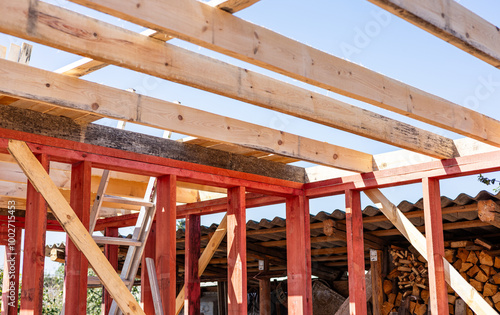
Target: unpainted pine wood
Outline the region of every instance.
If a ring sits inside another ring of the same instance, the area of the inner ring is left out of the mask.
[[[97,274],[101,281],[125,314],[145,314],[135,300],[135,299],[121,280],[93,240],[83,224],[79,220],[77,216],[68,203],[57,189],[42,165],[38,162],[25,142],[13,140],[9,140],[8,148],[9,152],[17,161],[33,185],[42,195],[52,209],[54,214],[65,230],[70,236],[73,242],[82,251]]]
[[[414,127],[333,99],[265,76],[245,69],[232,66],[183,49],[148,38],[55,6],[42,2],[30,8],[28,0],[22,0],[14,2],[3,0],[2,5],[6,14],[0,27],[0,31],[98,60],[153,75],[232,98],[306,119],[431,156],[439,158],[448,158],[454,155],[453,140]],[[41,16],[51,17],[55,15],[60,23],[42,22],[32,21],[37,27],[37,33],[30,32],[26,27],[29,17],[25,14],[29,9]],[[68,34],[65,27],[71,27],[75,29],[86,29],[89,34],[98,33],[98,40],[87,40]],[[138,58],[145,55],[149,56],[138,64]],[[127,45],[116,45],[117,42],[127,42]],[[89,106],[95,103],[100,106],[99,101],[86,104]],[[64,29],[59,29],[57,25],[65,25]],[[145,52],[138,56],[134,52]],[[204,74],[210,72],[210,77]]]
[[[24,255],[22,275],[21,305],[20,313],[24,315],[32,314],[32,312],[42,313],[44,272],[45,250],[47,211],[47,204],[42,195],[37,190],[35,185],[29,180],[27,186],[26,205],[25,228],[24,251]],[[36,159],[39,163],[44,171],[48,172],[50,163],[47,155],[37,155]]]
[[[184,278],[185,286],[185,299],[184,314],[189,315],[196,315],[200,313],[200,298],[201,294],[200,281],[198,266],[200,255],[200,238],[201,236],[200,215],[190,215],[186,217],[185,226],[185,274]]]
[[[445,257],[444,248],[444,240],[441,209],[441,199],[439,183],[439,179],[429,178],[422,179],[424,206],[424,215],[428,264],[429,287],[430,297],[430,304],[431,312],[437,314],[445,314],[448,310],[448,299],[446,283],[445,279],[443,258]]]

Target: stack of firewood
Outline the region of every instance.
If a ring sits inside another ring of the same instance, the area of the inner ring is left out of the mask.
[[[429,294],[427,268],[427,261],[413,248],[405,249],[392,245],[389,252],[392,259],[392,269],[384,281],[383,288],[387,298],[383,305],[383,315],[398,312],[400,308],[404,308],[411,314],[423,315],[428,313]],[[476,290],[481,294],[490,305],[500,311],[500,259],[497,251],[491,251],[492,245],[478,238],[475,242],[465,241],[445,242],[445,257]],[[448,285],[449,314],[456,314],[474,314]]]

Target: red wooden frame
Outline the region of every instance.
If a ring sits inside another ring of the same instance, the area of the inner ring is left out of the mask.
[[[195,315],[200,314],[200,299],[201,293],[198,263],[200,255],[200,245],[201,235],[200,216],[198,215],[188,215],[186,219],[185,226],[185,276],[184,280],[185,284],[185,293],[184,314],[189,315]]]
[[[22,229],[18,227],[12,227],[6,226],[6,242],[2,242],[2,245],[5,245],[5,252],[4,269],[2,288],[2,315],[14,315],[18,314],[19,281],[20,273],[21,249],[22,233]]]
[[[151,288],[148,271],[147,272],[146,262],[145,258],[150,258],[155,259],[156,255],[156,222],[153,222],[146,243],[143,253],[143,256],[141,262],[141,301],[143,304],[143,309],[146,314],[155,314],[154,303],[153,301]]]
[[[106,257],[114,269],[118,271],[118,259],[119,245],[113,245],[105,244],[104,247],[104,252]],[[104,296],[103,300],[104,304],[104,314],[108,314],[112,304],[113,299],[107,290],[103,288],[104,292]],[[110,237],[119,237],[119,232],[117,227],[111,227],[105,229],[105,236]]]

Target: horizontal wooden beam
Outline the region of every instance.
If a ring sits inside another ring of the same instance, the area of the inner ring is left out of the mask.
[[[169,102],[75,78],[0,59],[0,66],[3,75],[10,79],[0,81],[0,93],[87,112],[110,118],[129,121],[156,128],[165,129],[183,134],[199,136],[266,152],[286,156],[319,164],[363,172],[372,170],[372,156],[368,154],[258,125],[253,124],[174,103]],[[82,91],[99,91],[94,94],[82,93]]]
[[[147,27],[163,31],[168,34],[201,46],[305,82],[421,121],[442,128],[500,147],[500,122],[494,119],[378,73],[346,60],[334,56],[291,39],[265,28],[251,23],[195,0],[178,1],[174,0],[151,0],[137,7],[135,3],[123,3],[118,0],[71,0],[71,1]]]
[[[403,0],[367,0],[384,9],[434,35],[470,54],[488,63],[497,68],[500,68],[500,34],[497,27],[466,8],[456,1],[440,0],[423,0],[419,1]]]
[[[315,122],[424,154],[439,158],[449,158],[455,155],[453,143],[450,139],[414,127],[333,99],[242,68],[236,67],[157,40],[135,33],[44,2],[37,2],[36,6],[31,6],[28,0],[11,1],[1,0],[0,5],[4,8],[5,15],[0,24],[0,32],[28,39],[43,44],[105,62],[187,85]],[[231,14],[215,8],[216,16],[222,14],[231,16]],[[35,25],[37,32],[31,32],[26,25]],[[80,30],[70,35],[67,29]],[[139,7],[144,7],[155,1],[149,1]],[[92,34],[93,36],[79,36],[74,34]],[[302,64],[293,60],[292,64]],[[120,46],[116,43],[127,43]],[[205,73],[212,73],[208,77]]]

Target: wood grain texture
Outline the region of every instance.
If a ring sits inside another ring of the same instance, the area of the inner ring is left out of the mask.
[[[73,242],[82,251],[97,274],[101,281],[125,314],[144,314],[144,313],[132,295],[116,273],[92,238],[62,195],[61,195],[43,167],[36,159],[27,145],[21,141],[11,140],[8,147],[9,151],[19,164],[33,185],[42,195],[54,212],[58,220],[70,236]]]
[[[233,66],[136,33],[131,32],[43,2],[38,2],[30,8],[28,0],[12,1],[2,0],[1,4],[7,14],[0,25],[0,31],[74,53],[119,66],[127,68],[229,97],[350,132],[417,152],[440,158],[452,157],[455,153],[452,141],[449,139],[338,101],[320,94],[296,87],[251,71]],[[95,34],[98,36],[74,36],[66,30],[71,28],[77,34]],[[25,25],[35,25],[37,33],[31,32]],[[230,15],[229,13],[216,9],[220,13]],[[26,13],[33,12],[30,18]]]
[[[119,246],[115,245],[104,245],[104,253],[106,257],[114,269],[118,271],[118,254]],[[103,300],[104,304],[104,314],[108,314],[112,303],[112,298],[110,294],[104,289],[104,296]],[[105,228],[105,236],[110,237],[119,237],[118,228],[115,227]],[[141,292],[143,288],[144,288],[141,284]],[[140,279],[145,279],[144,277]],[[146,311],[144,306],[145,313]]]
[[[387,217],[400,232],[422,256],[428,261],[426,240],[422,233],[416,229],[414,225],[410,222],[398,208],[393,204],[377,189],[363,191]],[[475,313],[480,315],[495,314],[495,311],[481,296],[460,274],[443,256],[445,280],[455,291],[471,308]]]
[[[185,299],[184,314],[189,315],[193,315],[200,314],[200,299],[201,293],[199,272],[198,267],[201,247],[200,242],[201,232],[200,219],[200,215],[190,215],[186,217],[185,226],[185,274],[184,278],[185,286]]]
[[[148,273],[147,268],[143,268],[147,265],[146,264],[145,258],[149,258],[156,259],[156,222],[153,222],[147,240],[144,250],[143,255],[141,262],[141,301],[143,304],[143,309],[146,314],[155,314],[155,308],[153,299],[152,294],[151,286]]]
[[[421,1],[399,0],[367,0],[372,3],[436,36],[470,54],[488,63],[497,68],[500,68],[500,34],[497,27],[455,1],[443,0],[425,0]]]

